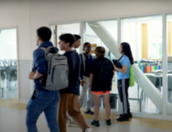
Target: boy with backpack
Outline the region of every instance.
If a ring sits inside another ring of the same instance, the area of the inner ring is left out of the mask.
[[[51,90],[47,87],[46,86],[45,82],[47,83],[46,79],[45,81],[44,79],[45,75],[48,79],[49,76],[47,74],[49,70],[49,66],[47,65],[47,61],[46,61],[44,49],[52,49],[54,53],[57,53],[58,50],[54,48],[49,48],[54,46],[53,45],[50,41],[49,43],[49,41],[51,37],[51,33],[52,34],[50,29],[46,27],[42,27],[38,29],[37,30],[37,46],[40,46],[33,52],[34,64],[33,70],[29,75],[29,79],[34,80],[35,82],[35,89],[34,93],[30,99],[30,100],[27,106],[27,111],[26,120],[27,132],[38,132],[36,125],[37,120],[42,112],[44,112],[47,122],[48,125],[51,132],[59,132],[59,128],[57,120],[57,109],[59,98],[59,91],[55,89],[52,89],[55,87],[51,87],[50,86]],[[44,81],[40,81],[43,79]]]
[[[66,127],[66,122],[67,118],[66,114],[68,111],[69,116],[73,118],[73,119],[79,126],[83,131],[84,132],[92,132],[92,129],[89,128],[86,123],[81,113],[79,103],[79,91],[80,79],[79,81],[81,62],[80,57],[77,52],[72,50],[72,47],[75,41],[76,41],[75,37],[71,34],[64,34],[59,37],[60,40],[59,45],[60,45],[60,49],[65,51],[67,52],[63,55],[67,57],[69,68],[69,86],[66,88],[62,90],[60,90],[60,95],[59,110],[58,117],[60,132],[67,132]]]

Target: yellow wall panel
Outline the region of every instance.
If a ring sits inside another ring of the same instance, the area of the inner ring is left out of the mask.
[[[147,23],[143,23],[142,26],[142,58],[147,59],[148,59],[148,27]]]
[[[171,48],[171,22],[168,22],[168,55],[171,56],[172,55],[171,50],[172,46]]]

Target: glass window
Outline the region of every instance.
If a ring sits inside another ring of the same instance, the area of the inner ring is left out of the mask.
[[[106,21],[97,21],[87,22],[86,25],[85,40],[86,42],[90,42],[92,45],[92,55],[95,56],[95,55],[94,51],[97,46],[101,46],[105,48],[106,49],[106,53],[105,57],[109,59],[110,60],[115,59],[115,56],[110,52],[114,49],[111,49],[109,46],[114,44],[117,45],[117,26],[117,20],[110,20]],[[111,100],[110,101],[112,110],[113,109],[118,109],[117,106],[117,92],[118,94],[117,87],[117,81],[116,74],[113,79],[112,90],[110,96]],[[113,38],[113,42],[112,42],[109,40],[107,40],[107,37]],[[100,105],[103,109],[103,101],[101,98],[101,103]],[[84,106],[85,108],[86,104],[86,102]]]
[[[58,44],[59,40],[59,36],[66,33],[76,34],[79,35],[80,33],[80,23],[74,23],[72,24],[66,24],[56,25],[52,25],[51,28],[52,32],[53,32],[51,40],[52,40],[53,44],[59,48]],[[79,49],[80,48],[76,49],[79,54]],[[64,51],[60,51],[60,53],[64,53]]]
[[[159,97],[159,92],[162,96],[162,62],[162,16],[149,16],[147,17],[123,19],[122,18],[121,27],[121,41],[123,42],[127,42],[130,44],[133,55],[135,62],[134,66],[135,72],[135,76],[137,76],[135,86],[131,88],[129,88],[129,95],[130,105],[131,111],[140,112],[154,113],[158,113],[161,114],[162,112],[162,98]],[[153,93],[155,94],[150,94]]]
[[[150,22],[148,22],[148,59],[162,59],[162,23],[161,19],[157,19],[157,21],[155,17],[154,20]]]
[[[13,29],[6,29],[0,30],[0,76],[1,74],[0,83],[0,88],[1,86],[0,95],[1,99],[14,99],[17,101],[18,94],[18,90],[17,81],[18,81],[17,76],[17,41],[16,30],[15,28]]]

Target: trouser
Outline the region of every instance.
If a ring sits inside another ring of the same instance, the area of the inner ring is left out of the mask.
[[[87,102],[86,111],[91,109],[93,103],[94,97],[90,89],[89,77],[83,76],[83,79],[85,83],[85,86],[83,87],[82,88],[79,99],[80,108],[81,108],[84,102],[85,97],[87,94],[87,90],[88,92],[88,98]]]
[[[128,114],[130,112],[130,108],[128,96],[129,83],[129,79],[121,79],[123,80],[118,80],[118,90],[119,96],[123,106],[123,114]]]
[[[57,109],[59,98],[59,92],[57,91],[35,91],[34,95],[31,98],[27,106],[26,124],[27,128],[27,132],[38,132],[36,125],[37,120],[42,112],[44,112],[50,132],[60,132],[57,120]]]
[[[72,118],[79,126],[83,131],[83,132],[88,128],[89,128],[86,123],[83,116],[82,115],[80,111],[79,100],[79,96],[72,94],[65,93],[61,93],[60,95],[59,108],[58,118],[59,124],[60,132],[67,132],[66,125],[66,121],[67,119],[66,114],[68,111],[69,116],[72,117]]]

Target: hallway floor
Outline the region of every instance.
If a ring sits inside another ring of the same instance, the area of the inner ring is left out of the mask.
[[[146,119],[142,118],[144,120],[142,121],[138,118],[133,118],[130,122],[118,123],[114,120],[116,119],[112,119],[112,123],[113,122],[111,126],[106,126],[104,121],[101,121],[100,124],[101,126],[98,128],[91,126],[90,124],[93,116],[87,116],[87,122],[92,129],[93,127],[94,132],[171,132],[172,128],[170,124],[172,123],[172,122],[168,121],[169,122],[165,121],[168,127],[165,127],[161,129],[155,128],[157,127],[153,128],[153,127],[156,123],[158,127],[158,125],[155,120],[150,119]],[[25,121],[26,110],[21,110],[25,107],[18,108],[20,109],[8,108],[4,108],[0,107],[0,132],[26,132]],[[39,132],[48,132],[49,130],[46,123],[45,119],[44,114],[42,114],[39,119],[37,123],[38,129]],[[70,132],[81,132],[81,129],[77,128],[71,128],[72,127],[68,128],[68,130]],[[142,122],[142,124],[143,125],[138,124]],[[162,127],[163,125],[164,124],[162,121]],[[151,125],[152,123],[152,127]]]

